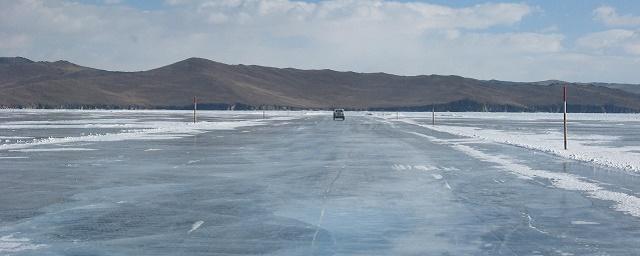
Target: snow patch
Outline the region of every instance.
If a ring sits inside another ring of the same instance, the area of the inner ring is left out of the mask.
[[[418,170],[425,171],[432,171],[438,169],[432,166],[418,165],[417,166],[414,166],[412,167]]]
[[[410,165],[396,164],[395,163],[392,167],[392,169],[397,170],[395,171],[400,171],[411,170],[414,168]]]
[[[204,222],[205,221],[200,220],[193,223],[191,228],[187,233],[189,234],[198,229]]]
[[[21,136],[0,136],[0,140],[14,140],[29,139],[33,139],[33,137]]]
[[[80,148],[66,147],[64,148],[46,148],[26,149],[21,149],[11,150],[9,151],[16,152],[54,152],[73,151],[93,151],[97,149],[84,148]]]
[[[601,223],[596,222],[585,221],[579,220],[575,220],[570,222],[572,223],[570,224],[575,225],[597,225]]]
[[[12,253],[19,252],[27,250],[34,250],[47,246],[40,244],[33,244],[29,239],[25,238],[18,238],[14,237],[14,234],[13,234],[0,237],[0,253]]]
[[[435,166],[423,165],[410,165],[398,164],[394,164],[391,168],[397,171],[407,171],[411,170],[426,171],[432,171],[442,169],[448,169],[446,168],[439,168]]]

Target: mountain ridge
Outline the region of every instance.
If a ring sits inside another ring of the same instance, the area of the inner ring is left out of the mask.
[[[481,80],[451,75],[428,75],[406,76],[383,73],[363,73],[336,71],[327,69],[307,70],[292,68],[278,68],[253,65],[230,65],[202,58],[190,58],[150,70],[132,72],[108,71],[81,66],[67,61],[37,62],[21,57],[9,58],[4,56],[0,61],[0,106],[15,108],[77,108],[81,107],[118,108],[156,108],[179,109],[189,108],[193,96],[197,96],[202,107],[216,109],[253,109],[258,108],[281,109],[323,109],[340,108],[370,110],[426,110],[434,106],[440,111],[557,111],[561,105],[561,88],[564,82],[554,80],[529,83],[491,80]],[[602,84],[569,83],[570,88],[569,99],[570,109],[581,112],[640,112],[640,95],[618,88],[611,88]]]

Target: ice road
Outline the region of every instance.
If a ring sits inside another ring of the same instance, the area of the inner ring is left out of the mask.
[[[346,121],[332,121],[331,112],[270,112],[262,120],[262,112],[202,111],[196,124],[189,123],[191,112],[171,111],[16,111],[2,110],[0,118],[0,255],[412,255],[637,255],[640,251],[640,178],[634,168],[639,123],[636,116],[610,121],[622,128],[607,131],[625,139],[617,142],[606,136],[592,136],[602,122],[584,121],[572,123],[576,139],[582,135],[584,154],[565,155],[542,147],[553,148],[555,143],[541,140],[556,132],[547,130],[544,119],[525,117],[516,122],[481,117],[453,116],[438,119],[438,125],[431,127],[429,119],[410,114],[347,113]],[[611,155],[632,156],[619,161],[598,154],[597,147],[629,150]],[[591,158],[604,157],[600,162],[571,156],[590,154]]]

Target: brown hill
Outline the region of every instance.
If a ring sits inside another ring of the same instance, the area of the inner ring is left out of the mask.
[[[511,111],[559,111],[561,104],[561,84],[555,83],[546,84],[488,81],[452,76],[429,75],[425,76],[400,76],[382,73],[366,73],[340,72],[329,70],[303,70],[288,68],[284,69],[249,65],[229,65],[198,58],[192,58],[159,68],[140,72],[116,72],[100,70],[79,66],[65,61],[49,62],[36,62],[23,58],[0,58],[0,106],[15,107],[77,108],[83,107],[122,108],[188,108],[194,95],[198,97],[203,108],[227,108],[233,106],[244,108],[303,108],[326,109],[337,107],[353,109],[376,109],[429,110],[434,103],[439,110],[464,111],[468,110]],[[570,84],[569,102],[573,111],[596,112],[640,112],[640,95],[596,85],[586,84]]]

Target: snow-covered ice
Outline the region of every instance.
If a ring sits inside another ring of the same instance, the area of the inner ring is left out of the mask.
[[[18,252],[32,250],[40,249],[47,246],[42,244],[35,244],[31,242],[29,238],[16,237],[14,233],[9,235],[1,236],[0,239],[0,254],[5,255],[11,255]]]
[[[564,150],[563,145],[562,122],[562,114],[544,113],[437,113],[436,125],[431,125],[431,119],[425,117],[428,113],[404,113],[400,121],[418,125],[432,130],[494,142],[508,144],[553,154],[563,157],[636,172],[640,172],[640,143],[628,144],[640,139],[640,114],[570,114],[568,144],[568,150]],[[395,120],[390,116],[385,117],[390,120]]]
[[[13,143],[0,143],[0,150],[11,150],[24,152],[47,151],[70,151],[74,148],[62,149],[35,149],[23,150],[27,148],[46,145],[85,142],[100,142],[130,140],[139,140],[174,139],[197,134],[213,130],[228,130],[243,127],[262,125],[266,122],[289,120],[299,118],[295,116],[279,116],[273,114],[267,119],[259,119],[249,120],[245,119],[231,120],[227,119],[210,121],[206,120],[195,123],[187,121],[177,121],[155,120],[161,118],[153,115],[164,113],[168,115],[176,115],[181,112],[136,111],[126,112],[119,111],[115,114],[130,115],[153,114],[151,120],[143,120],[135,118],[121,118],[107,119],[103,117],[95,119],[88,119],[33,121],[8,121],[0,123],[0,131],[8,131],[17,132],[31,130],[61,130],[76,129],[85,131],[76,136],[67,136],[63,137],[52,135],[42,138],[36,138],[36,136],[1,136],[5,138],[21,138]],[[222,111],[202,112],[202,120],[208,115],[229,115]],[[40,111],[34,112],[43,115],[50,113],[66,113],[58,111]],[[106,114],[101,111],[88,112],[86,113],[97,114]],[[106,129],[110,132],[99,132]],[[244,115],[250,115],[253,113],[249,112]]]
[[[85,148],[68,147],[64,147],[62,148],[45,148],[25,149],[17,149],[11,150],[9,151],[16,152],[57,152],[76,151],[92,151],[97,149]]]
[[[0,255],[399,255],[630,255],[640,250],[638,241],[640,174],[573,158],[489,138],[509,134],[513,141],[530,136],[555,137],[544,143],[530,137],[525,143],[553,147],[558,144],[558,120],[556,114],[438,113],[438,130],[430,128],[430,113],[398,113],[384,113],[348,112],[346,121],[332,122],[331,112],[273,111],[255,111],[201,111],[198,124],[191,123],[191,111],[118,111],[0,110],[0,173]],[[580,118],[572,115],[570,148],[579,144],[589,149],[616,148],[623,154],[632,154],[638,140],[636,115],[607,115],[604,121],[592,114]]]

